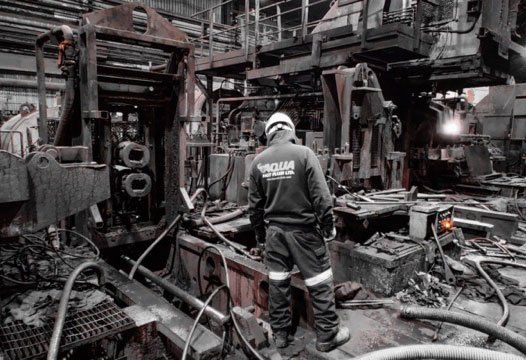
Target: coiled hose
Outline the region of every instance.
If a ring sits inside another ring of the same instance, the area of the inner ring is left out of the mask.
[[[400,316],[405,319],[434,320],[462,326],[482,332],[487,334],[510,345],[525,354],[526,354],[526,338],[508,329],[493,323],[477,316],[468,315],[447,310],[412,306],[414,307],[406,307],[401,310]]]
[[[357,357],[356,360],[401,360],[424,359],[447,360],[524,360],[522,356],[473,347],[446,345],[434,345],[425,344],[421,345],[411,345],[385,349],[373,352]]]
[[[98,264],[91,261],[83,263],[76,267],[68,278],[63,290],[60,301],[52,334],[47,355],[47,360],[53,360],[57,359],[61,337],[64,325],[69,299],[73,286],[77,277],[84,271],[89,268],[96,270],[98,274],[99,286],[102,286],[106,280],[106,275],[104,269]]]

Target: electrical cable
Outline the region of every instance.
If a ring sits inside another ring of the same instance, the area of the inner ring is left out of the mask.
[[[223,242],[227,245],[243,255],[244,255],[252,259],[252,255],[242,247],[239,245],[228,239],[216,228],[214,224],[213,225],[207,217],[206,216],[207,204],[206,201],[201,212],[201,218],[204,224],[206,224],[216,235]]]
[[[26,234],[21,236],[27,243],[20,243],[18,248],[11,246],[11,250],[4,250],[11,255],[2,259],[0,263],[17,269],[20,274],[20,280],[2,273],[0,278],[18,285],[37,285],[40,287],[46,283],[64,282],[66,279],[56,275],[58,269],[56,260],[59,260],[71,269],[76,269],[61,255],[65,255],[77,258],[81,258],[92,259],[92,257],[86,257],[71,253],[54,247],[47,243],[43,236],[35,234]],[[41,273],[48,273],[55,274],[51,277],[45,277]],[[45,263],[48,268],[45,272],[41,265]],[[75,283],[87,283],[82,281],[78,281]],[[51,251],[55,256],[52,256]]]
[[[86,241],[95,251],[95,257],[97,260],[100,256],[100,250],[90,239],[78,232],[73,230],[62,228],[56,228],[55,231],[60,231],[74,234],[79,237]],[[73,254],[69,254],[65,252],[65,253],[69,255],[74,256],[81,258],[86,258],[84,257]]]
[[[464,289],[466,287],[462,286],[461,286],[454,295],[447,307],[448,312],[452,307],[454,303],[460,295]],[[433,342],[437,340],[438,340],[438,335],[443,325],[443,322],[440,322],[436,329],[432,338],[432,340]]]
[[[509,307],[506,299],[504,295],[497,285],[485,271],[482,267],[482,263],[494,263],[497,261],[501,263],[501,261],[482,258],[483,259],[475,259],[474,262],[478,272],[482,275],[488,284],[494,289],[496,294],[500,301],[503,309],[503,313],[496,325],[505,326],[508,320],[509,316]],[[526,267],[526,265],[523,266]]]
[[[191,340],[196,329],[200,319],[203,315],[206,308],[217,294],[224,289],[229,290],[226,285],[221,285],[214,290],[204,303],[202,307],[196,317],[191,329],[185,342],[185,345],[181,360],[186,360],[187,355],[189,350]],[[227,290],[227,295],[229,293]]]
[[[150,245],[139,257],[134,265],[130,271],[128,278],[132,280],[138,268],[146,256],[159,244],[161,240],[165,238],[166,236],[175,226],[182,218],[182,214],[178,214],[175,218],[165,229]],[[190,201],[193,203],[202,192],[207,196],[207,191],[203,188],[198,188],[194,194],[190,197]]]
[[[229,297],[230,301],[229,302],[230,307],[229,310],[230,316],[236,332],[239,338],[243,344],[245,349],[248,349],[251,354],[255,359],[260,360],[265,360],[252,346],[248,340],[244,336],[234,313],[231,305],[232,299],[230,291],[230,281],[228,267],[225,257],[223,253],[218,247],[213,245],[209,245],[203,249],[202,254],[210,249],[216,250],[220,257],[224,267],[225,271],[225,282],[228,289]],[[201,290],[201,286],[199,282],[200,292]],[[200,266],[198,263],[198,270]]]

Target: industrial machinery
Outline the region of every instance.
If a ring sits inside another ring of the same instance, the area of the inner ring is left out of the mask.
[[[28,113],[29,132],[10,128],[0,135],[0,213],[0,241],[7,249],[1,252],[0,282],[7,285],[0,297],[15,324],[24,328],[22,340],[6,350],[11,358],[70,353],[71,357],[261,358],[277,356],[268,332],[268,271],[261,258],[250,251],[257,243],[247,214],[249,171],[254,157],[266,148],[265,121],[276,111],[288,113],[296,126],[298,141],[315,151],[333,194],[337,236],[329,245],[339,296],[345,298],[346,282],[359,282],[365,291],[388,297],[407,290],[418,276],[455,287],[465,279],[459,251],[489,253],[519,261],[525,250],[512,247],[526,241],[519,235],[524,177],[506,185],[504,171],[523,170],[520,85],[504,85],[525,78],[519,70],[525,54],[522,3],[517,1],[441,0],[385,1],[225,1],[193,14],[203,29],[192,39],[150,7],[129,2],[84,14],[76,29],[62,24],[40,35],[35,42],[39,99],[38,112]],[[51,44],[58,50],[58,67],[66,83],[58,127],[50,126],[46,96],[46,56]],[[291,272],[293,326],[310,338],[314,318],[308,290],[298,271]],[[49,295],[55,303],[61,297],[57,319],[46,319],[44,327],[25,322],[17,304],[33,298],[37,306]],[[502,85],[504,93],[490,92],[489,99],[500,98],[503,107],[473,106],[460,93],[465,86]],[[505,197],[503,206],[467,194],[467,188]],[[376,320],[382,329],[368,344],[396,343],[405,336],[384,337],[381,331],[392,327]],[[0,323],[0,342],[11,341],[13,324]],[[95,316],[104,323],[82,334],[74,323],[84,329]],[[442,306],[443,299],[433,299],[423,290],[424,301],[433,301],[432,306]],[[315,357],[314,345],[298,351]],[[454,182],[456,194],[439,189]],[[38,286],[42,293],[25,293],[26,287]],[[33,334],[40,339],[34,347],[27,343]],[[383,313],[382,320],[396,317],[390,312]],[[350,357],[373,350],[361,348]],[[517,215],[505,212],[513,205]],[[68,302],[72,310],[66,318]]]
[[[193,48],[184,34],[151,9],[132,4],[85,14],[76,35],[66,26],[51,31],[37,39],[37,63],[40,95],[39,114],[41,143],[47,143],[46,110],[43,47],[47,41],[54,40],[59,46],[59,65],[67,80],[61,119],[54,140],[55,146],[82,145],[88,148],[89,159],[110,167],[111,198],[91,208],[92,230],[101,248],[153,239],[162,226],[163,215],[169,220],[177,214],[178,192],[182,176],[185,149],[181,123],[193,114],[193,73]],[[146,13],[147,25],[145,32],[135,31],[133,15],[139,9]],[[135,54],[146,52],[146,57],[136,58],[131,57],[123,64],[120,54],[125,47]],[[151,70],[151,64],[161,65],[160,70]]]

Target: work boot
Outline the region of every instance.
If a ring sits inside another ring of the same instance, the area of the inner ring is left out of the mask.
[[[337,333],[333,338],[328,341],[324,342],[316,341],[316,349],[321,352],[327,352],[331,351],[340,346],[344,344],[351,339],[350,332],[348,328],[341,325]]]
[[[276,332],[278,333],[274,333],[273,337],[274,337],[275,346],[278,348],[284,348],[288,346],[289,344],[293,339],[288,333],[284,332]]]

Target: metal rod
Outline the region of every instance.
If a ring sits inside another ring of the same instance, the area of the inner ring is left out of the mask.
[[[259,17],[260,9],[260,0],[255,0],[255,22],[254,20],[255,26],[255,45],[253,63],[253,67],[255,70],[257,61],[257,56],[256,52],[258,51],[259,39],[259,34],[260,28],[259,30],[260,15]]]
[[[245,43],[244,41],[245,47],[245,61],[249,60],[248,59],[249,49],[249,20],[250,22],[249,15],[249,10],[250,4],[249,0],[245,0]]]
[[[308,8],[309,0],[302,0],[301,5],[301,14],[302,34],[302,39],[305,40],[306,32],[307,32],[308,14]]]
[[[249,100],[253,100],[276,99],[293,98],[300,97],[312,97],[321,96],[324,94],[321,92],[312,92],[308,93],[288,94],[263,95],[252,96],[240,97],[234,97],[220,98],[217,102],[229,102]]]
[[[213,35],[214,35],[213,32],[214,26],[215,14],[214,12],[210,12],[209,25],[209,58],[210,66],[212,66],[213,58],[213,40],[214,42]]]
[[[10,87],[29,88],[38,89],[39,87],[37,81],[31,80],[27,80],[7,78],[0,78],[0,86],[5,87]],[[46,90],[60,91],[65,89],[65,83],[50,82],[46,82],[44,86]]]
[[[282,29],[281,6],[277,5],[276,8],[277,19],[278,33],[278,41],[281,41],[282,39]]]
[[[187,304],[194,308],[200,310],[204,307],[204,302],[164,279],[156,275],[148,269],[141,265],[138,265],[137,272],[161,287]],[[222,313],[213,307],[207,306],[204,313],[216,322],[220,324],[223,324],[229,321],[230,317]],[[125,255],[120,257],[134,267],[137,263]]]
[[[464,290],[464,286],[461,286],[457,291],[454,296],[450,302],[447,307],[447,310],[451,310],[453,304],[460,295],[463,290]],[[443,322],[440,322],[435,331],[432,340],[433,342],[437,340],[438,339],[438,335],[443,325]]]

